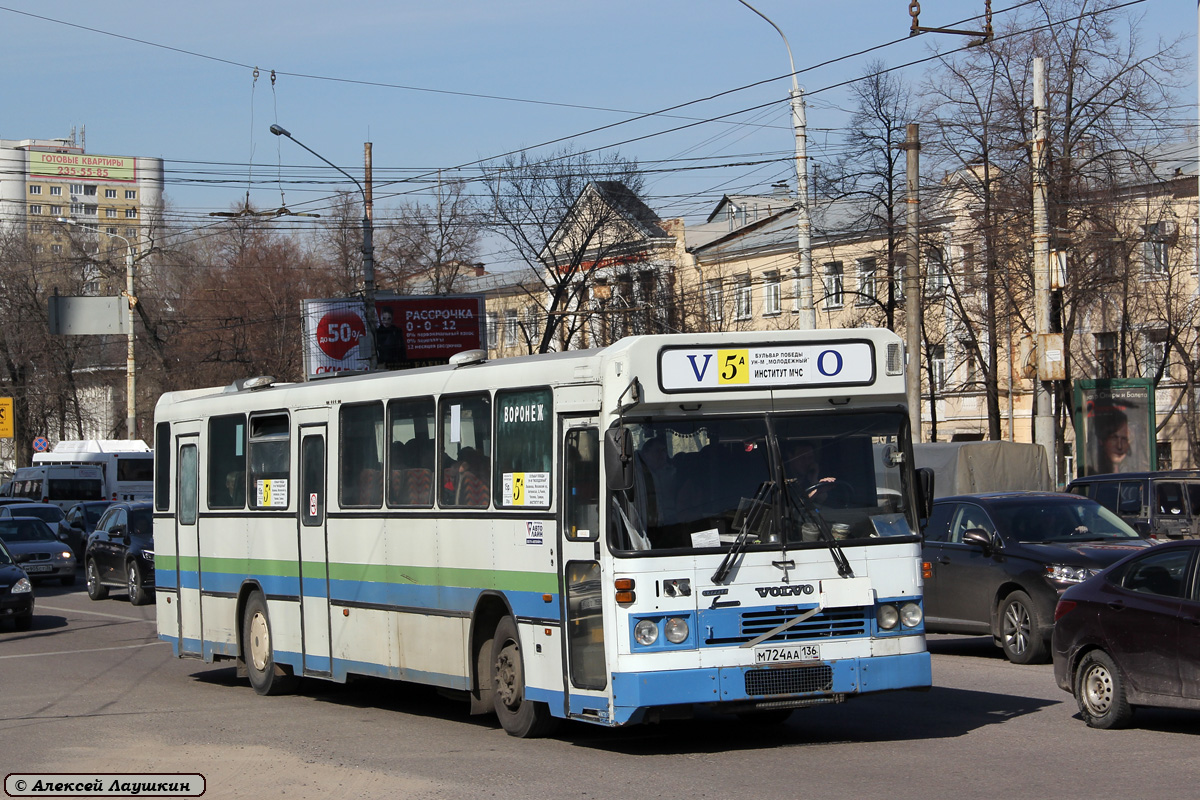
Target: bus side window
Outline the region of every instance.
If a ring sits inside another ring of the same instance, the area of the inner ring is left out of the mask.
[[[207,456],[208,460],[207,468],[208,504],[210,508],[244,508],[245,504],[246,432],[246,419],[244,414],[238,414],[211,418],[209,423]],[[240,480],[240,485],[235,484],[231,489],[230,484]]]
[[[435,430],[435,411],[432,397],[413,400],[393,400],[388,405],[388,423],[389,435],[387,498],[389,506],[431,507],[433,503]]]
[[[487,394],[443,398],[441,405],[441,425],[442,456],[440,465],[440,505],[448,507],[486,508],[490,505],[491,441],[491,401]]]
[[[377,508],[381,506],[383,495],[383,453],[384,431],[383,404],[376,402],[356,405],[344,405],[340,411],[339,434],[339,504],[343,507],[366,507]]]
[[[569,430],[566,438],[565,467],[565,529],[567,537],[574,540],[593,540],[599,537],[599,434],[595,428]]]

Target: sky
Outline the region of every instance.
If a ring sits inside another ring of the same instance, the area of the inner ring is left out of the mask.
[[[181,223],[211,225],[208,213],[252,205],[320,212],[331,192],[355,187],[300,147],[268,131],[273,123],[362,181],[365,142],[371,141],[376,210],[410,199],[428,201],[438,178],[478,177],[480,164],[524,149],[543,157],[563,148],[617,150],[648,169],[643,197],[660,216],[702,220],[724,193],[768,193],[775,182],[795,183],[794,142],[787,103],[791,69],[783,37],[738,0],[371,0],[334,3],[311,0],[182,3],[145,0],[35,2],[0,0],[0,139],[84,137],[89,154],[161,157],[166,163],[166,195]],[[910,37],[910,0],[748,0],[786,35],[806,95],[809,153],[815,163],[835,151],[851,105],[846,84],[875,59],[894,67],[930,58],[931,49],[963,46],[970,38],[946,33]],[[1182,36],[1192,62],[1179,117],[1196,121],[1197,6],[1188,0],[1143,0],[1130,6],[1146,42]],[[922,26],[977,29],[985,0],[925,0],[919,4]],[[994,24],[998,29],[1022,0],[993,0]],[[927,67],[916,63],[900,73],[912,85]]]

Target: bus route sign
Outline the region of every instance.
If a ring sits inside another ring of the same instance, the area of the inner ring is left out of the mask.
[[[803,388],[868,385],[875,381],[875,359],[872,344],[865,341],[842,341],[834,343],[713,347],[691,347],[663,348],[659,357],[660,386],[664,392],[680,392],[730,389]]]

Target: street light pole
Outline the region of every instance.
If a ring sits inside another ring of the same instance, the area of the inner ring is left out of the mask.
[[[127,366],[126,413],[127,439],[132,440],[137,439],[136,398],[136,378],[134,309],[137,302],[135,294],[135,248],[128,238],[116,233],[105,233],[107,237],[120,239],[125,243],[126,287]],[[56,219],[60,223],[90,229],[75,220],[61,217]]]
[[[779,33],[787,49],[791,71],[792,88],[790,95],[796,152],[795,159],[797,179],[797,227],[799,260],[800,264],[793,294],[797,299],[793,311],[798,314],[798,329],[809,330],[816,328],[811,255],[811,224],[809,210],[809,197],[806,146],[806,112],[802,89],[798,86],[793,58],[787,38],[774,22],[744,0],[738,0],[745,6],[769,24]]]
[[[272,124],[269,131],[276,136],[285,136],[322,161],[340,172],[353,182],[363,196],[364,216],[362,222],[363,245],[364,317],[368,355],[368,371],[375,371],[377,365],[376,332],[376,297],[373,254],[373,225],[370,212],[370,200],[362,184],[349,173],[324,157],[297,139],[287,130],[276,124]]]

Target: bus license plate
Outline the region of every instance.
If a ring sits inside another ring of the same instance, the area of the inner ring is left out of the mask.
[[[820,644],[804,644],[800,645],[755,647],[755,664],[768,664],[820,660]]]
[[[28,573],[34,573],[49,572],[52,570],[52,566],[48,565],[22,565],[22,568]]]

